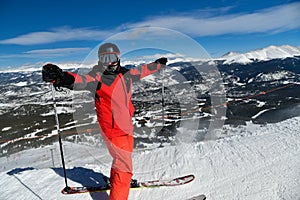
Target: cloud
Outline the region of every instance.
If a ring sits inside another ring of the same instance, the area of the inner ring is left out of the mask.
[[[232,7],[227,7],[215,9],[211,9],[197,10],[190,12],[177,13],[172,15],[165,16],[156,16],[150,17],[140,22],[124,24],[110,30],[98,30],[90,28],[76,28],[64,27],[42,32],[33,32],[13,38],[2,40],[1,39],[0,44],[34,45],[39,44],[44,44],[65,41],[88,40],[103,40],[121,30],[123,30],[144,27],[158,27],[167,28],[182,32],[191,36],[197,37],[206,36],[212,36],[228,34],[270,33],[277,33],[300,28],[300,2],[293,3],[277,6],[248,13],[226,14],[230,11]]]
[[[229,34],[237,34],[260,33],[268,32],[269,33],[281,32],[295,29],[300,27],[300,2],[293,3],[269,8],[250,13],[244,13],[223,15],[217,16],[203,15],[203,12],[199,11],[195,11],[191,13],[187,13],[167,16],[155,16],[144,21],[127,25],[127,28],[146,27],[152,26],[169,28],[189,34],[193,36],[207,36]],[[229,9],[224,9],[225,11]]]
[[[54,49],[42,49],[32,50],[20,53],[21,54],[8,54],[0,55],[0,59],[22,58],[28,58],[43,57],[52,58],[50,57],[66,56],[83,53],[85,54],[89,52],[92,49],[88,48],[56,48]]]
[[[52,31],[36,32],[30,33],[13,38],[0,41],[0,44],[9,44],[26,45],[30,45],[45,44],[49,43],[65,41],[84,40],[101,40],[112,34],[111,33],[110,31],[104,31],[94,30],[90,28],[74,28],[74,29],[67,27],[60,27],[62,28],[53,29]]]
[[[47,55],[51,55],[66,54],[70,54],[78,52],[80,53],[81,52],[86,52],[92,50],[89,48],[58,48],[54,49],[45,49],[31,50],[23,53],[28,54],[33,54],[37,55],[38,54]]]

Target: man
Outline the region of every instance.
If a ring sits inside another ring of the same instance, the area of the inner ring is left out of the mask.
[[[57,65],[49,64],[43,66],[43,80],[47,82],[52,82],[55,87],[64,87],[77,90],[90,90],[95,96],[95,104],[98,121],[101,133],[108,149],[113,160],[110,177],[111,190],[110,195],[110,200],[124,200],[128,199],[129,192],[132,175],[132,154],[134,141],[133,136],[133,130],[132,117],[134,113],[134,108],[131,100],[132,92],[132,83],[146,76],[156,72],[166,65],[168,58],[158,58],[155,62],[141,66],[140,68],[127,69],[120,66],[120,53],[119,49],[115,44],[109,43],[105,43],[99,47],[98,54],[99,61],[88,74],[82,76],[71,72],[63,72]]]

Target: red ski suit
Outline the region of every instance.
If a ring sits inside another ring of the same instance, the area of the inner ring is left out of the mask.
[[[132,173],[132,159],[131,155],[133,150],[133,130],[132,117],[134,113],[134,108],[131,100],[132,92],[132,83],[146,76],[156,72],[161,68],[161,65],[157,63],[149,63],[151,64],[144,65],[137,69],[138,68],[127,69],[122,67],[116,72],[111,72],[101,71],[101,67],[95,65],[91,72],[83,76],[69,72],[67,73],[75,78],[73,89],[78,90],[89,90],[95,94],[95,104],[98,122],[100,126],[101,133],[106,143],[108,149],[113,159],[113,163],[111,169],[111,178],[110,176],[111,185],[110,200],[124,200],[128,199],[129,192]]]

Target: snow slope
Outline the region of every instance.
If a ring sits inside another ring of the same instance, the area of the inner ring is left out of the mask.
[[[240,63],[244,64],[253,62],[255,60],[261,61],[265,61],[275,59],[281,59],[290,57],[299,56],[300,54],[300,47],[292,46],[288,45],[276,46],[274,46],[273,45],[268,47],[254,50],[246,53],[230,52],[219,58],[216,60],[224,60],[224,64],[239,63]]]
[[[165,179],[192,173],[196,176],[195,181],[184,186],[149,189],[132,190],[129,199],[134,200],[175,200],[181,200],[202,193],[206,194],[209,200],[230,200],[234,199],[251,200],[267,199],[277,200],[293,200],[300,199],[300,137],[299,130],[300,116],[276,124],[256,125],[251,123],[235,128],[225,125],[220,135],[220,139],[187,144],[183,143],[172,146],[150,150],[141,150],[133,152],[135,177],[140,180],[157,179]],[[73,195],[63,195],[59,192],[64,186],[64,182],[61,168],[37,166],[43,162],[43,151],[48,148],[57,148],[57,144],[47,147],[23,151],[10,157],[16,168],[14,169],[6,163],[6,159],[0,158],[1,165],[7,165],[7,170],[0,172],[0,199],[6,200],[25,199],[108,199],[108,195],[104,193]],[[95,149],[77,144],[65,143],[68,179],[69,185],[74,186],[96,184],[101,181],[101,176],[109,174],[110,159],[108,154],[103,150]],[[86,159],[94,159],[93,163]],[[57,154],[55,161],[60,158]]]

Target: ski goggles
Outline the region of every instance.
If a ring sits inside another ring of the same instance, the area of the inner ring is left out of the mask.
[[[99,62],[100,62],[104,64],[111,64],[115,63],[119,61],[119,54],[115,53],[105,53],[101,54],[97,57],[99,57]]]

